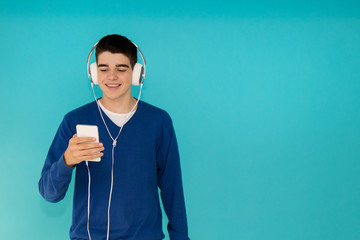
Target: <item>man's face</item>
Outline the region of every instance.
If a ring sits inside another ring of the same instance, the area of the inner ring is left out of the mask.
[[[97,72],[98,74],[98,82],[101,89],[103,93],[104,100],[109,101],[128,101],[131,97],[132,70],[129,58],[123,54],[119,53],[113,53],[106,51],[98,55],[98,60],[97,64],[98,68]]]

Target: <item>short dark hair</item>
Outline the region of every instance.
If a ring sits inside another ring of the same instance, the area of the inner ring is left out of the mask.
[[[103,52],[108,51],[112,53],[119,53],[123,54],[129,58],[132,69],[134,67],[137,61],[137,49],[135,45],[127,38],[123,36],[116,34],[111,34],[113,35],[108,35],[102,38],[98,43],[96,47],[95,55],[96,59],[96,62],[98,62],[98,56]]]

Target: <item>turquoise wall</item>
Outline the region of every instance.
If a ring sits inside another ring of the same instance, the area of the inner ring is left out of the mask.
[[[142,99],[167,110],[172,116],[179,143],[190,236],[193,240],[221,240],[226,239],[265,240],[345,240],[360,239],[360,1],[254,1],[250,3],[238,1],[184,1],[180,2],[162,1],[77,1],[51,1],[44,3],[33,1],[14,1],[0,4],[0,41],[1,111],[0,226],[0,239],[67,239],[71,221],[72,185],[65,199],[57,204],[44,202],[39,193],[37,185],[48,148],[64,114],[77,107],[93,100],[86,72],[86,57],[93,44],[103,36],[114,32],[127,36],[140,46],[147,60],[147,77],[143,90]]]

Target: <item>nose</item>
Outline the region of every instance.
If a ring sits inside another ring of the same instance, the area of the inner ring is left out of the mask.
[[[109,80],[116,80],[117,79],[116,70],[113,70],[108,72],[108,76],[107,76]]]

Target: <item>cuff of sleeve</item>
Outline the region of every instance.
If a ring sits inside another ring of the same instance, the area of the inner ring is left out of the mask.
[[[170,240],[190,240],[190,239],[187,235],[187,234],[173,232],[169,232]]]

